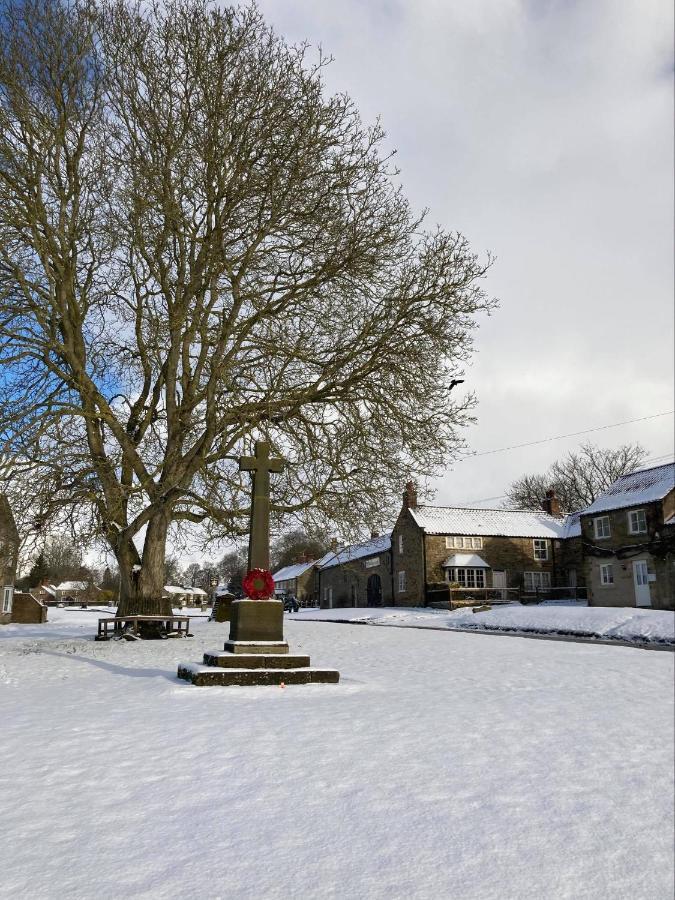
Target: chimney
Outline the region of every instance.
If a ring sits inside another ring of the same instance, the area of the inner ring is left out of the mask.
[[[414,482],[410,481],[406,484],[403,496],[403,508],[417,508],[417,494]]]
[[[379,537],[380,536],[378,531],[373,531],[375,530],[371,531],[371,539],[374,539]]]
[[[544,511],[553,516],[560,517],[561,513],[560,503],[553,488],[546,491],[546,497],[542,504]]]

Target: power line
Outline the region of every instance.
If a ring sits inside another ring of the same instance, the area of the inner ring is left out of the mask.
[[[495,496],[468,501],[463,501],[459,506],[466,507],[471,507],[475,504],[479,504],[490,501],[505,499],[510,495],[498,495]],[[673,458],[674,454],[671,450],[671,452],[658,456],[650,457],[644,460],[640,465],[642,466],[646,463],[651,463],[658,462],[661,460]]]
[[[566,434],[504,447],[491,450],[469,453],[462,459],[456,461],[459,462],[476,457],[493,454],[526,447],[572,437],[600,431],[670,415],[672,415],[675,410],[671,410],[666,412],[602,426]]]

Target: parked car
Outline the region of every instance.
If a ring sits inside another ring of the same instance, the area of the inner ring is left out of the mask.
[[[298,612],[300,607],[298,602],[295,596],[289,593],[284,599],[284,611],[291,612]]]

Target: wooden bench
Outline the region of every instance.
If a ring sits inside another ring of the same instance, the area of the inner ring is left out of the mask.
[[[150,623],[148,622],[163,624],[165,629],[169,633],[176,634],[184,637],[188,636],[190,616],[180,616],[182,615],[162,616],[137,615],[98,619],[98,632],[95,640],[100,641],[105,641],[116,635],[120,634],[129,627],[133,627],[133,634],[139,635],[139,624]]]

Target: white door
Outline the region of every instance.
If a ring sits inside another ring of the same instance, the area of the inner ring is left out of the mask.
[[[506,571],[493,570],[492,576],[493,588],[501,590],[501,599],[503,600],[507,599],[507,595],[506,590],[507,586]]]
[[[633,562],[633,574],[635,594],[635,602],[636,606],[651,606],[651,601],[648,574],[647,562],[644,560],[637,560]]]

